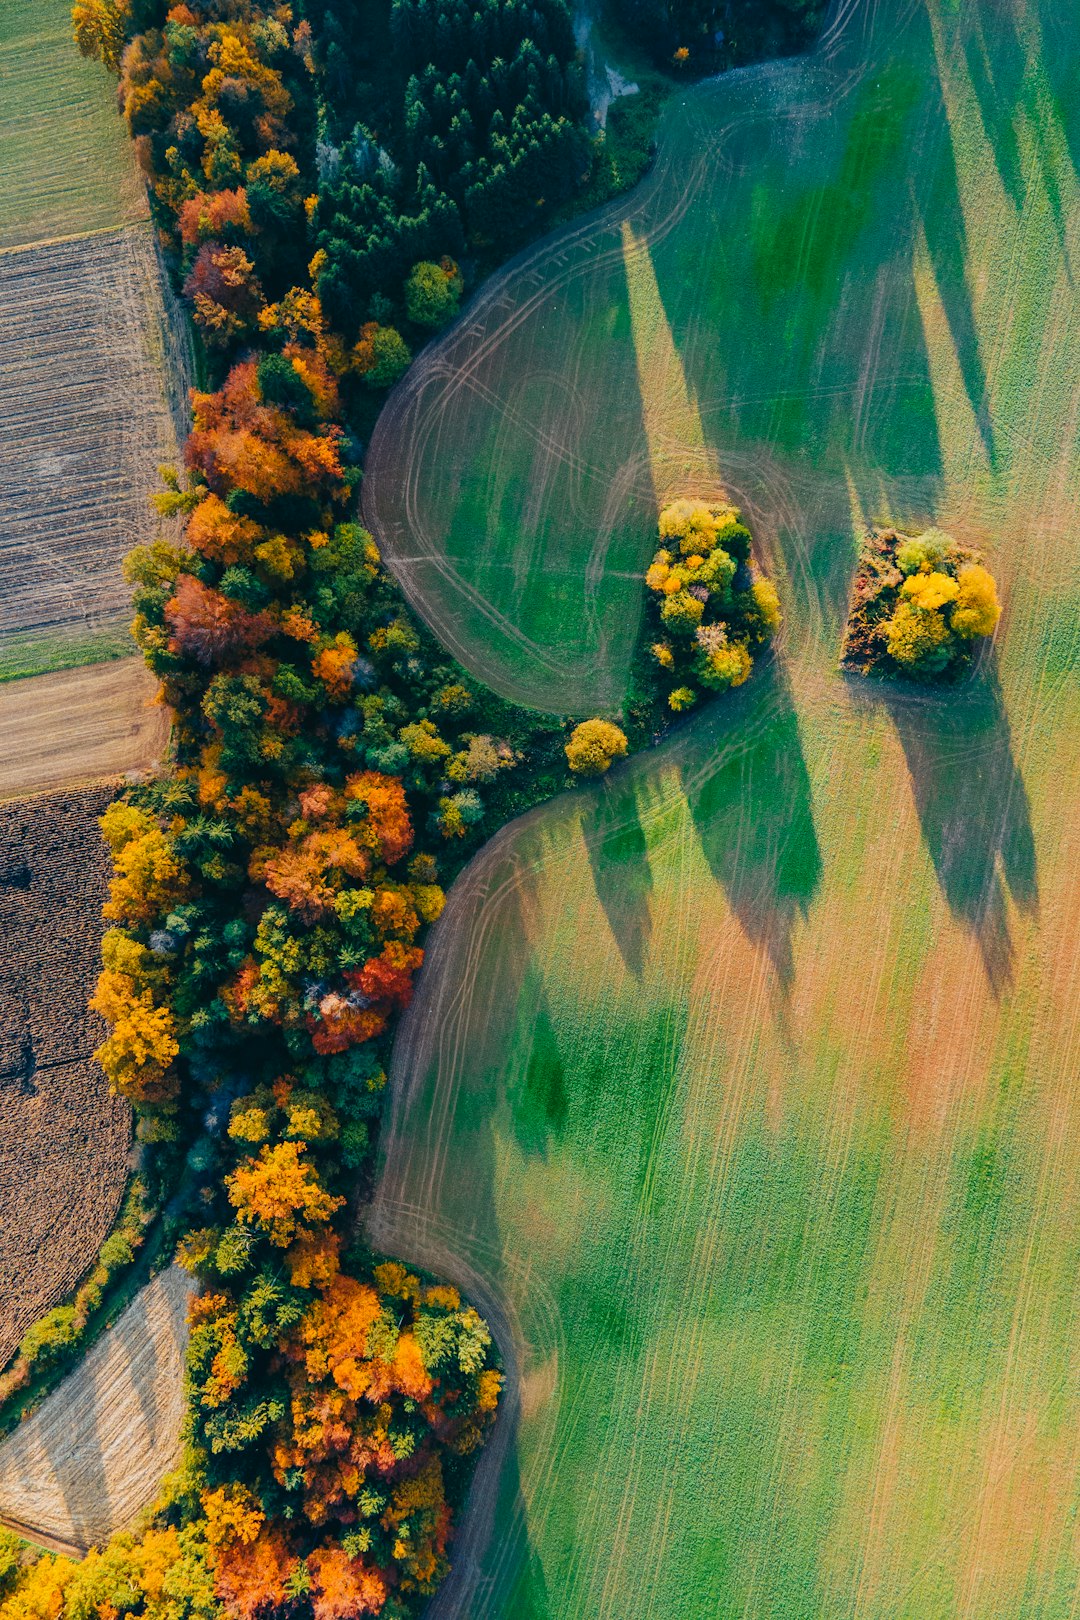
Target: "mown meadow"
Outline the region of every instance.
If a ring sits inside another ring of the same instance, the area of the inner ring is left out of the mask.
[[[4,86],[0,121],[0,249],[111,228],[146,217],[145,198],[127,147],[127,137],[108,96],[104,70],[72,51],[70,5],[64,0],[9,1],[0,20],[0,85]]]
[[[658,502],[674,493],[729,494],[749,511],[786,611],[779,651],[741,691],[696,714],[663,747],[505,831],[457,885],[431,944],[422,990],[400,1036],[373,1234],[392,1251],[461,1280],[499,1329],[518,1395],[478,1474],[466,1543],[436,1614],[672,1620],[679,1615],[1052,1618],[1073,1613],[1080,1571],[1073,1530],[1080,1489],[1077,1359],[1077,606],[1071,539],[1078,508],[1076,337],[1080,26],[1058,8],[1021,1],[998,7],[928,3],[841,7],[815,58],[753,70],[689,92],[670,110],[654,175],[633,198],[526,260],[474,307],[393,399],[373,447],[364,504],[411,595],[471,668],[517,699],[581,710],[624,691]],[[986,550],[1006,603],[994,650],[965,687],[928,695],[839,673],[837,660],[859,536],[868,521],[915,528],[932,521]]]

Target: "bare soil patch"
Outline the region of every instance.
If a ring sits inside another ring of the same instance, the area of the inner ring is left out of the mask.
[[[152,702],[157,687],[140,658],[135,657],[0,684],[0,800],[150,768],[161,759],[168,739],[168,711]]]

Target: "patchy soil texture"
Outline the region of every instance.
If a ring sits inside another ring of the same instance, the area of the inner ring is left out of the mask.
[[[144,1288],[78,1367],[0,1449],[0,1522],[54,1547],[79,1553],[130,1526],[156,1496],[162,1478],[177,1461],[183,1415],[183,1365],[187,1309],[193,1290],[192,1280],[179,1267],[170,1267]]]
[[[121,558],[136,541],[152,538],[160,524],[149,503],[161,461],[174,461],[185,422],[190,349],[157,255],[142,183],[105,69],[80,57],[72,39],[69,0],[5,0],[0,17],[0,680],[115,656],[127,643],[128,594],[120,573]]]
[[[126,640],[130,595],[121,573],[121,560],[134,543],[154,537],[161,525],[149,502],[161,462],[176,460],[177,435],[165,385],[166,367],[176,360],[162,305],[158,262],[148,228],[136,228],[0,254],[0,674],[18,674],[71,661],[69,650],[92,658],[112,649],[97,642]]]
[[[0,805],[0,1191],[0,1366],[9,1359],[29,1325],[72,1290],[109,1233],[126,1180],[131,1127],[129,1105],[112,1095],[91,1054],[104,1035],[104,1023],[86,1007],[100,965],[101,907],[107,888],[108,861],[96,820],[115,790],[98,788]]]
[[[1080,603],[1073,542],[1080,518],[1080,307],[1080,15],[1036,0],[842,5],[816,56],[744,72],[686,93],[667,115],[655,172],[628,202],[550,241],[491,288],[395,394],[372,445],[364,506],[410,596],[476,673],[537,706],[592,712],[623,693],[659,502],[673,493],[728,494],[747,509],[787,615],[777,655],[743,689],[701,711],[658,751],[505,830],[455,886],[400,1041],[372,1235],[387,1250],[459,1279],[497,1324],[512,1390],[481,1472],[437,1620],[680,1620],[696,1617],[1066,1620],[1080,1594],[1080,1295],[1080,876]],[[985,552],[1006,606],[993,648],[968,685],[943,697],[840,674],[837,663],[859,535],[869,523],[942,527]]]

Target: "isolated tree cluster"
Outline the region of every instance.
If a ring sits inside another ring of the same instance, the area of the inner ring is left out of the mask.
[[[954,678],[968,667],[979,641],[992,635],[1001,613],[994,578],[986,568],[980,552],[961,545],[940,529],[932,528],[912,537],[889,528],[867,533],[861,546],[842,658],[847,668],[926,681]]]
[[[691,708],[704,694],[742,685],[752,672],[754,654],[776,633],[782,618],[774,583],[758,571],[751,557],[751,535],[736,508],[683,498],[666,506],[659,516],[658,533],[662,543],[645,574],[654,626],[660,635],[649,649],[666,682],[668,707],[677,714]]]

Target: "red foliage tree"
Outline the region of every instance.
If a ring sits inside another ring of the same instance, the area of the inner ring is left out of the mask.
[[[260,395],[255,362],[246,360],[233,367],[217,394],[192,393],[194,426],[186,444],[185,459],[189,468],[202,474],[214,492],[225,497],[232,489],[240,489],[265,502],[284,495],[301,493],[332,500],[345,492],[339,452],[341,430],[334,426],[319,434],[300,428],[287,411],[264,403]]]
[[[368,1568],[359,1559],[350,1559],[341,1547],[317,1549],[308,1559],[308,1567],[313,1579],[313,1620],[354,1620],[360,1616],[379,1613],[385,1602],[387,1594],[386,1584],[378,1571]]]
[[[276,1530],[265,1528],[253,1542],[236,1541],[216,1553],[216,1590],[228,1613],[242,1620],[256,1620],[256,1616],[282,1609],[287,1599],[287,1583],[297,1567],[298,1560],[290,1551],[284,1537]]]
[[[183,202],[179,214],[179,227],[182,242],[187,246],[246,235],[251,232],[251,221],[244,187],[213,192],[201,192]]]
[[[165,617],[172,633],[172,649],[206,666],[218,665],[238,652],[250,650],[266,640],[274,628],[273,620],[266,613],[254,613],[205,584],[193,575],[185,573],[178,578],[175,593],[166,606]]]
[[[422,963],[424,953],[420,947],[404,947],[396,942],[389,942],[378,956],[370,959],[362,968],[345,973],[346,981],[371,1002],[405,1009],[411,1000],[413,976]]]

